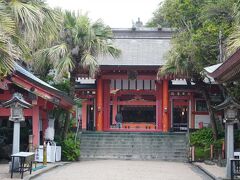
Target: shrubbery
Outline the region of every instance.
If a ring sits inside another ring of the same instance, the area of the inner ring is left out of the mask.
[[[211,128],[202,128],[190,134],[190,144],[191,146],[195,146],[195,156],[196,160],[202,160],[209,159],[210,157],[210,145],[213,144],[214,146],[215,152],[219,152],[220,154],[223,141],[223,139],[214,140]]]
[[[62,160],[69,161],[74,161],[78,160],[78,159],[80,155],[80,143],[78,139],[75,143],[75,138],[73,133],[69,133],[71,134],[68,134],[66,139],[63,140],[61,144],[62,148]]]

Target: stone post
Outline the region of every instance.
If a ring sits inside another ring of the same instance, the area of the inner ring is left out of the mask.
[[[12,154],[18,153],[20,150],[20,122],[25,120],[23,110],[25,108],[30,108],[31,106],[31,104],[30,104],[24,100],[23,95],[19,93],[14,93],[12,99],[9,100],[3,103],[3,107],[10,107],[11,113],[9,119],[9,120],[14,122],[13,137],[13,141]],[[14,165],[13,167],[14,169],[19,167],[19,160],[18,158],[14,158]]]
[[[12,154],[18,153],[20,150],[20,122],[15,121],[14,123],[13,136],[13,143],[12,150]],[[18,158],[14,158],[15,162],[14,163],[14,169],[19,167],[19,160]]]
[[[226,173],[226,178],[230,179],[231,177],[231,164],[230,159],[234,158],[234,134],[233,123],[226,123],[227,133],[227,158]]]

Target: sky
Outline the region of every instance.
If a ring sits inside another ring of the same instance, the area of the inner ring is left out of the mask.
[[[138,16],[144,25],[153,15],[153,12],[157,9],[158,5],[162,0],[47,0],[47,3],[52,7],[61,7],[62,9],[73,10],[79,10],[85,13],[87,12],[90,18],[94,21],[98,19],[103,19],[104,23],[108,25],[112,28],[131,28],[133,20],[137,22]]]

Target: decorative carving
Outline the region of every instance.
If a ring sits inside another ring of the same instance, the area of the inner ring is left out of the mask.
[[[131,80],[136,80],[137,78],[138,72],[135,70],[129,70],[128,73],[128,79]]]

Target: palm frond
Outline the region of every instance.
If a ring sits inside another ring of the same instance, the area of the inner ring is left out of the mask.
[[[62,12],[58,9],[52,9],[45,5],[46,6],[43,6],[41,10],[45,16],[44,17],[42,28],[40,32],[39,31],[37,46],[39,48],[43,48],[51,46],[53,42],[59,41],[59,35],[62,30],[63,20],[63,16]]]
[[[65,73],[72,71],[72,70],[74,67],[75,66],[74,63],[73,64],[71,57],[70,59],[70,54],[67,56],[65,56],[59,60],[59,62],[56,66],[57,74],[60,75],[58,74],[63,75]]]
[[[37,5],[36,3],[32,2],[33,3],[30,2],[26,3],[19,0],[11,0],[9,3],[9,5],[15,18],[18,27],[19,25],[20,29],[20,33],[23,33],[30,38],[27,39],[34,39],[37,35],[38,32],[40,32],[41,26],[43,23],[44,15],[41,11],[41,10]]]
[[[0,31],[2,31],[7,34],[10,35],[15,35],[15,32],[16,28],[15,23],[11,16],[9,11],[3,2],[4,1],[0,1]]]
[[[227,54],[228,56],[235,52],[238,48],[239,50],[240,44],[240,25],[238,25],[233,32],[229,37],[227,40]]]
[[[6,34],[5,34],[0,31],[0,56],[1,70],[2,72],[4,68],[5,70],[5,72],[9,73],[14,70],[15,59],[19,59],[21,56],[21,54],[16,45],[12,43],[12,41],[10,37],[6,36]]]
[[[89,71],[89,75],[92,77],[94,77],[94,76],[98,70],[99,68],[98,62],[97,62],[96,58],[89,53],[84,53],[84,54],[81,60],[81,67],[82,65],[83,69],[87,69]]]
[[[41,49],[34,54],[35,59],[45,59],[49,61],[49,62],[53,64],[57,64],[59,60],[66,56],[67,56],[68,52],[67,45],[65,43],[61,43],[63,44],[56,45],[49,48]]]

